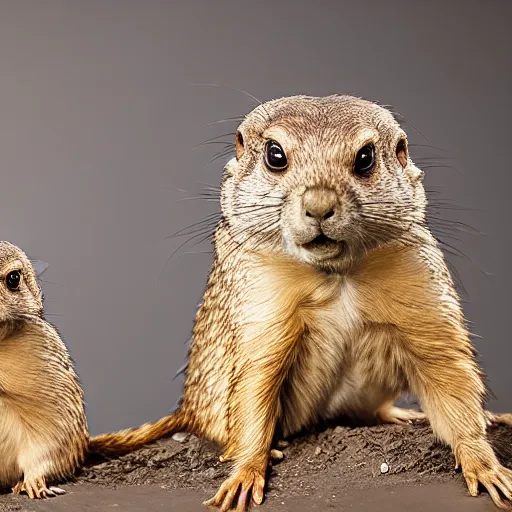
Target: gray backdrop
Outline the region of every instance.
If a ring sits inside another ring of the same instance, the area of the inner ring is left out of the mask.
[[[182,240],[165,237],[216,210],[214,202],[181,200],[196,195],[204,183],[219,184],[221,165],[205,166],[221,145],[191,149],[205,139],[234,130],[235,124],[204,125],[219,119],[243,114],[254,106],[252,99],[226,87],[192,86],[197,83],[213,83],[244,89],[264,100],[296,93],[320,95],[347,91],[394,106],[425,138],[409,127],[412,140],[444,149],[415,148],[427,157],[427,186],[436,187],[442,197],[469,209],[443,211],[481,231],[485,236],[463,235],[462,243],[454,242],[471,260],[453,258],[470,297],[465,309],[475,332],[483,337],[476,342],[497,399],[492,405],[498,411],[512,410],[511,382],[510,292],[512,288],[510,206],[511,34],[512,3],[508,0],[454,1],[262,1],[180,2],[151,0],[0,1],[0,93],[1,237],[22,246],[31,256],[49,262],[44,289],[49,319],[59,327],[76,362],[85,390],[92,433],[135,425],[164,415],[178,397],[182,381],[171,379],[181,363],[210,262],[206,244],[182,250],[165,265]],[[455,168],[430,168],[438,162]]]

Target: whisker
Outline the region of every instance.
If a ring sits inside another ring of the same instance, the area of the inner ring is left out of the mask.
[[[235,138],[235,133],[231,132],[213,137],[202,142],[191,148],[194,149],[198,148],[207,143],[216,141],[224,137],[230,137]]]
[[[205,218],[186,227],[181,229],[170,235],[165,238],[168,239],[185,234],[185,231],[191,228],[220,219],[222,215],[221,212],[213,212],[205,217]]]
[[[205,127],[208,127],[217,124],[234,122],[241,123],[245,118],[245,116],[237,116],[235,117],[227,118],[211,122],[205,125]]]
[[[196,84],[192,84],[192,86],[203,86],[218,87],[222,87],[236,91],[241,93],[245,95],[255,101],[258,105],[262,105],[264,103],[263,102],[248,92],[241,89],[230,86],[219,84],[198,83]]]
[[[198,242],[193,245],[197,245],[201,243],[209,238],[213,238],[215,231],[209,230],[208,233],[201,232],[194,235],[182,243],[174,250],[166,261],[163,268],[159,275],[158,279],[160,279],[167,265],[170,261],[181,248],[185,246],[192,241],[197,239],[203,236],[204,238],[200,239]]]

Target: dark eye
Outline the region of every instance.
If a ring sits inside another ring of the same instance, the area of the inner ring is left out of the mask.
[[[375,146],[371,143],[361,148],[357,153],[354,165],[354,173],[359,176],[366,178],[370,176],[375,166]]]
[[[9,272],[6,276],[5,281],[7,288],[11,291],[16,291],[19,289],[21,281],[21,272],[17,270],[16,270]]]
[[[284,171],[287,167],[288,163],[286,155],[283,149],[280,144],[275,141],[271,140],[266,143],[265,150],[265,161],[268,168],[273,171]]]

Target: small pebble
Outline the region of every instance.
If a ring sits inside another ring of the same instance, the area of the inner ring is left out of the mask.
[[[389,471],[389,467],[387,463],[383,462],[380,467],[380,470],[383,475]]]
[[[315,455],[317,456],[321,454],[322,452],[322,451],[321,447],[317,446],[315,450]]]
[[[172,439],[176,441],[181,443],[184,442],[187,438],[188,434],[185,432],[179,432],[172,435]]]

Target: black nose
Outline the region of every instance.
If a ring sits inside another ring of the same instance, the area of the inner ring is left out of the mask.
[[[329,209],[328,211],[324,211],[324,209],[319,210],[311,209],[311,208],[307,210],[306,209],[305,213],[307,217],[317,218],[317,219],[321,220],[325,220],[333,216],[334,214],[334,209]]]
[[[327,220],[335,214],[335,208],[337,201],[337,197],[334,191],[326,189],[315,188],[313,189],[308,189],[303,196],[303,207],[304,215],[307,217],[313,218],[319,221]]]

